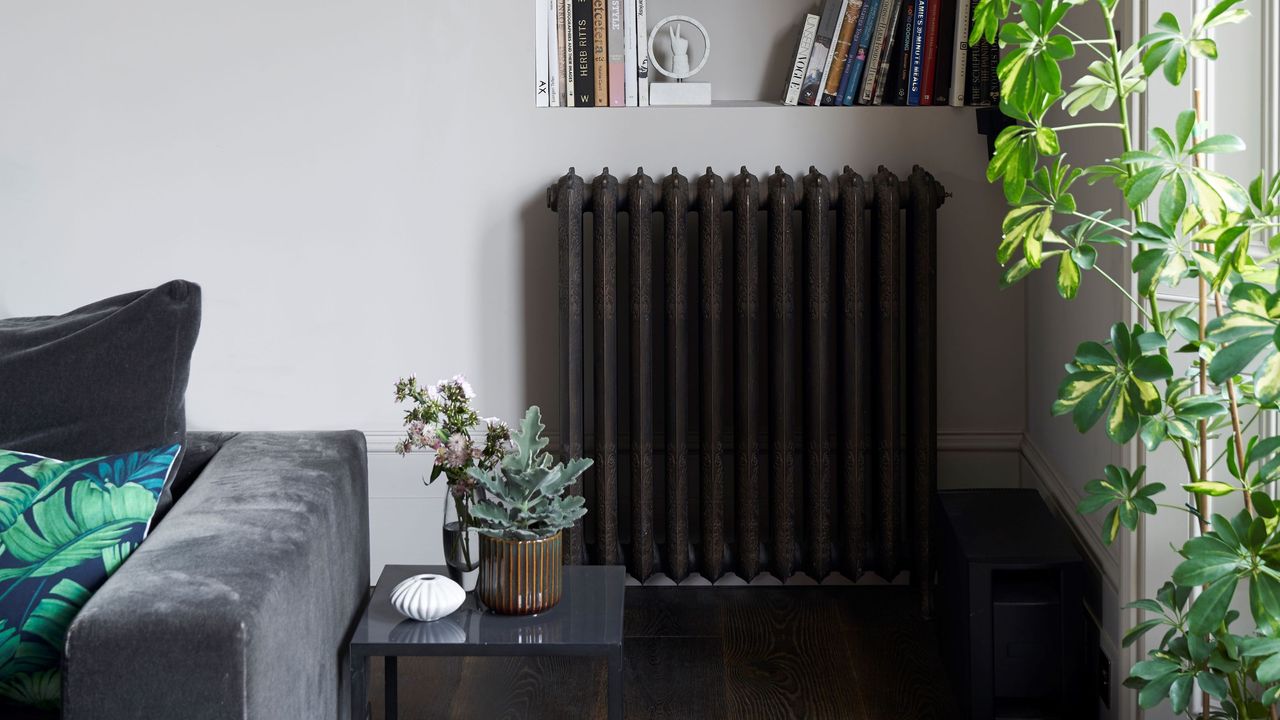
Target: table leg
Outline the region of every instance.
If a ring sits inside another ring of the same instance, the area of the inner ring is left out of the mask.
[[[623,689],[623,654],[621,646],[610,651],[608,658],[608,720],[622,720],[624,696]]]
[[[368,705],[368,657],[349,651],[350,686],[351,702],[351,720],[368,720],[370,713]]]
[[[397,658],[393,656],[387,656],[384,663],[385,709],[384,720],[397,720],[398,714],[398,691]]]

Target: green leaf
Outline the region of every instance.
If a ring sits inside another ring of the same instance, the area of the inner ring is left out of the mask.
[[[1059,263],[1059,271],[1057,277],[1057,285],[1060,295],[1066,299],[1073,299],[1076,295],[1080,285],[1080,271],[1070,254],[1064,253],[1061,257]]]
[[[1200,142],[1190,149],[1189,154],[1217,154],[1242,152],[1246,150],[1246,146],[1243,140],[1236,136],[1223,134],[1210,137]]]
[[[1225,483],[1213,481],[1203,481],[1185,484],[1182,487],[1189,492],[1200,495],[1205,495],[1215,497],[1219,497],[1228,495],[1238,490],[1236,487]]]
[[[1213,631],[1222,623],[1238,583],[1238,579],[1233,575],[1228,575],[1210,583],[1192,605],[1188,617],[1188,627],[1192,632],[1205,633]]]

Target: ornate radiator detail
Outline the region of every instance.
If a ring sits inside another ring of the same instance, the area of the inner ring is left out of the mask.
[[[785,582],[800,573],[819,581],[841,575],[854,581],[868,570],[890,580],[906,569],[928,603],[930,504],[936,485],[936,214],[944,199],[943,187],[918,166],[904,183],[883,167],[868,181],[847,167],[834,181],[813,169],[798,182],[779,167],[763,182],[744,168],[727,182],[710,169],[692,182],[674,169],[658,183],[640,171],[622,183],[605,171],[588,185],[572,170],[547,191],[559,224],[560,300],[560,441],[563,453],[584,453],[597,461],[582,487],[593,513],[565,536],[566,562],[625,563],[641,582],[661,572],[673,581],[743,582],[770,575]],[[588,218],[593,238],[584,241]]]

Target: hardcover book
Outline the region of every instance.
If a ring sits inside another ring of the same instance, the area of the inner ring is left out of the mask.
[[[904,3],[895,3],[888,29],[886,42],[882,52],[876,78],[874,95],[872,105],[882,105],[889,86],[893,85],[896,79],[890,72],[893,57],[897,54],[897,46],[900,34],[898,30],[904,12],[903,7]]]
[[[941,0],[934,82],[933,101],[934,105],[946,105],[951,103],[952,95],[951,91],[953,72],[953,62],[956,22],[956,0]]]
[[[829,67],[829,62],[835,34],[842,16],[846,0],[825,0],[824,7],[820,20],[801,93],[800,104],[815,106],[819,104],[825,85],[825,77]]]
[[[987,90],[986,99],[987,103],[993,106],[999,106],[1001,95],[1001,87],[998,75],[998,67],[1000,60],[1000,49],[998,45],[989,43],[987,61]]]
[[[866,14],[866,0],[851,0],[850,4],[851,8],[857,3],[858,12],[850,38],[850,45],[847,52],[847,57],[842,68],[840,85],[835,104],[840,105],[846,105],[851,104],[851,100],[847,104],[846,100],[851,98],[854,91],[851,89],[854,60],[857,53],[858,43],[862,30],[865,26],[864,18]]]
[[[889,29],[889,22],[896,6],[902,2],[908,2],[912,0],[882,0],[879,7],[874,31],[868,51],[859,100],[862,105],[871,105],[874,98],[874,92],[881,59],[887,44]]]
[[[595,107],[595,62],[592,0],[573,0],[572,13],[573,24],[575,83],[575,107]]]
[[[922,86],[920,104],[925,106],[934,105],[934,87],[938,53],[939,25],[941,6],[941,0],[928,0],[925,22],[924,41],[924,51],[921,82]]]
[[[563,81],[562,72],[563,54],[559,52],[559,32],[561,27],[558,23],[557,8],[558,0],[546,0],[546,14],[547,58],[549,82],[549,107],[561,107],[563,103],[562,95]]]
[[[636,31],[637,55],[638,105],[643,106],[650,106],[649,86],[650,82],[650,61],[648,48],[647,0],[636,0]]]
[[[912,44],[910,78],[908,94],[908,105],[917,106],[921,104],[922,81],[926,16],[928,0],[911,0],[914,4]]]
[[[623,7],[625,67],[624,72],[624,85],[625,105],[632,107],[638,106],[638,59],[636,26],[637,20],[637,0],[624,0]]]
[[[850,50],[862,6],[864,0],[848,0],[846,9],[833,50],[833,58],[827,80],[822,101],[823,105],[839,105],[842,82],[846,76],[844,71],[848,66],[850,55]]]
[[[969,66],[968,61],[970,54],[969,39],[972,17],[972,0],[957,0],[955,16],[956,20],[955,31],[953,37],[953,47],[952,58],[953,68],[950,100],[949,104],[956,106],[965,106],[967,98],[968,76]]]
[[[565,79],[562,92],[566,107],[572,107],[576,106],[575,81],[576,70],[573,13],[573,0],[557,0],[563,11],[561,19],[562,25],[560,48],[565,71]]]
[[[609,0],[593,0],[592,5],[593,34],[594,90],[595,107],[606,107],[610,105],[609,86],[608,29],[609,24],[608,15],[608,6]]]
[[[623,0],[608,0],[608,27],[607,40],[609,103],[610,107],[624,107],[626,103],[626,92],[625,69],[626,63],[625,32],[623,16]]]
[[[536,107],[548,107],[550,103],[550,54],[548,46],[548,29],[550,13],[549,8],[549,0],[534,0],[535,18],[535,53]]]
[[[914,2],[905,2],[900,13],[900,19],[894,34],[895,38],[891,61],[890,76],[891,94],[887,92],[893,104],[903,106],[907,105],[909,82],[911,47],[911,37],[913,32]]]
[[[783,100],[783,105],[794,106],[798,104],[817,30],[820,19],[817,15],[810,14],[806,17],[794,57],[792,70],[788,80],[788,85]]]
[[[859,28],[855,33],[857,40],[857,47],[851,58],[852,63],[849,92],[844,100],[843,104],[847,106],[853,105],[859,97],[867,61],[882,0],[868,0],[864,0],[864,6],[859,18]],[[883,0],[890,3],[894,0]]]

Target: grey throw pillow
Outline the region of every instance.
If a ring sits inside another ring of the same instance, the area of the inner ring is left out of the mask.
[[[58,458],[93,457],[184,443],[185,433],[185,397],[191,357],[201,320],[201,293],[198,284],[176,279],[157,288],[115,296],[57,316],[0,319],[0,448]]]

